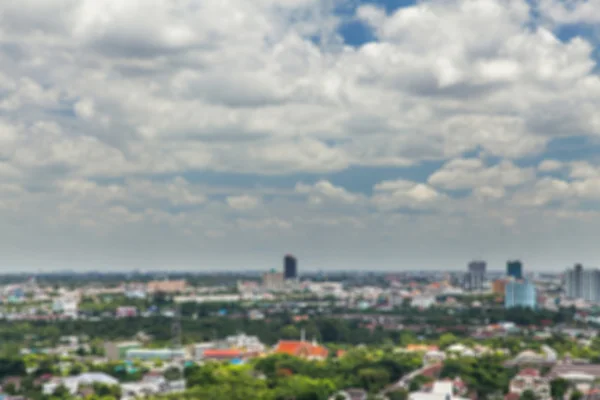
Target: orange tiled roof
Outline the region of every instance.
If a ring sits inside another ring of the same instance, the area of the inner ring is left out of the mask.
[[[296,341],[280,341],[274,351],[275,353],[282,354],[287,354],[298,357],[327,357],[328,353],[327,349],[321,346],[316,346],[308,342]]]
[[[243,355],[242,351],[241,351],[237,349],[208,349],[204,351],[204,357],[209,358],[234,358],[239,357]]]
[[[435,351],[439,350],[439,347],[434,345],[418,344],[409,344],[405,347],[407,351]]]

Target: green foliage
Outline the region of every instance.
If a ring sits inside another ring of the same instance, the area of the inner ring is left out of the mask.
[[[0,359],[0,380],[8,376],[24,376],[26,373],[26,369],[23,360],[19,359],[8,359]]]
[[[526,390],[521,394],[520,399],[521,400],[537,400],[537,398],[534,392],[530,390]]]
[[[440,376],[442,378],[448,378],[461,377],[469,387],[475,390],[480,397],[486,397],[498,391],[506,391],[510,380],[514,375],[516,371],[505,368],[503,364],[506,359],[503,357],[492,355],[479,358],[466,358],[449,359],[445,361]]]
[[[550,384],[551,393],[551,397],[556,400],[560,400],[564,399],[564,397],[570,386],[570,382],[562,378],[556,378],[551,381]]]
[[[399,389],[388,393],[387,396],[388,400],[407,400],[409,392],[403,389]]]
[[[165,380],[172,381],[178,380],[182,378],[182,374],[181,371],[178,367],[172,366],[167,369],[164,373]]]
[[[583,393],[577,390],[574,390],[570,397],[570,400],[581,400],[583,397]]]

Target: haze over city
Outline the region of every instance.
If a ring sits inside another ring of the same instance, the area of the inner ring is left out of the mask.
[[[521,0],[280,0],[178,1],[156,0],[22,0],[0,3],[0,271],[172,269],[205,270],[264,270],[279,266],[284,253],[297,255],[304,270],[460,270],[473,258],[485,259],[490,270],[503,270],[507,260],[521,259],[527,271],[561,271],[575,263],[600,266],[597,238],[600,231],[600,151],[599,1]]]

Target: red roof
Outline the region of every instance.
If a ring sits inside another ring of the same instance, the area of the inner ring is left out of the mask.
[[[320,357],[325,358],[328,354],[328,350],[322,346],[314,345],[308,342],[296,341],[279,341],[276,348],[275,348],[274,352],[280,354],[287,354],[298,357]]]
[[[527,376],[536,377],[540,376],[540,371],[532,368],[527,368],[522,370],[517,374],[520,376]]]
[[[235,358],[240,357],[244,354],[241,350],[233,349],[206,349],[203,354],[205,358]]]

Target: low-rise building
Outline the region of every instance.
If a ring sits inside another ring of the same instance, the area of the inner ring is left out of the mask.
[[[126,355],[129,350],[141,348],[142,343],[135,341],[128,341],[126,342],[105,342],[104,347],[105,355],[109,361],[114,361],[126,359]]]
[[[328,350],[324,347],[319,345],[314,340],[313,343],[302,341],[292,341],[282,340],[275,346],[274,353],[279,354],[286,354],[301,358],[314,359],[318,360],[327,358],[328,354]]]
[[[59,386],[63,386],[68,390],[71,395],[76,395],[78,392],[81,386],[90,386],[96,383],[107,385],[119,385],[119,381],[107,374],[98,372],[91,372],[85,373],[76,376],[68,377],[57,377],[52,379],[41,387],[44,395],[52,395]]]
[[[408,399],[411,400],[468,400],[468,399],[456,396],[455,394],[454,386],[452,381],[436,381],[434,383],[429,391],[422,391],[414,392],[410,393]]]
[[[136,307],[132,306],[121,306],[116,309],[115,316],[118,318],[128,318],[135,317],[138,315],[138,311]]]
[[[526,391],[530,391],[534,393],[537,399],[542,400],[546,400],[550,399],[550,387],[549,380],[541,376],[539,370],[530,368],[522,370],[510,381],[509,389],[510,393],[522,394]]]
[[[186,358],[186,351],[183,349],[171,349],[167,348],[151,349],[136,348],[134,349],[127,350],[126,355],[126,359],[131,360],[161,360],[166,361],[176,359],[182,359]]]

